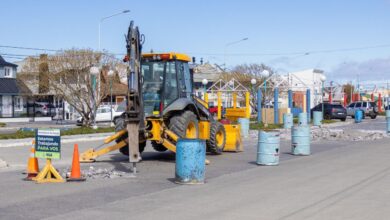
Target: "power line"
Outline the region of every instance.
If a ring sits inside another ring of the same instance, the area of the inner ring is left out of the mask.
[[[227,54],[225,55],[232,56],[279,56],[294,55],[305,56],[313,54],[330,53],[353,51],[372,49],[381,48],[389,48],[390,44],[383,44],[381,45],[359,47],[344,48],[330,49],[313,50],[301,51],[291,52],[269,53],[233,53]],[[2,45],[0,45],[0,48],[18,49],[25,50],[43,51],[58,52],[62,52],[63,50],[54,49],[38,48],[18,46]],[[195,55],[195,54],[199,55],[214,56],[223,56],[226,54],[222,53],[214,53],[194,52],[186,52],[189,54]],[[120,56],[124,55],[126,54],[120,53],[106,53],[111,55]],[[25,56],[29,56],[31,55],[27,55]]]
[[[38,48],[25,47],[17,46],[12,46],[4,45],[0,45],[0,48],[7,48],[16,49],[31,50],[40,51],[44,51],[59,52],[63,50],[46,49],[40,48]]]

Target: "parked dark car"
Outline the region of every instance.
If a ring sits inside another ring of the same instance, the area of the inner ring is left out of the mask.
[[[347,117],[347,112],[345,108],[340,104],[326,103],[324,103],[324,119],[340,119],[341,121],[345,121]],[[322,103],[319,104],[311,109],[311,117],[313,117],[313,111],[322,111]]]

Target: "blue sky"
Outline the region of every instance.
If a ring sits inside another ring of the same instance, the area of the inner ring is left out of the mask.
[[[224,64],[224,52],[226,48],[226,62],[228,67],[243,63],[266,63],[281,73],[310,68],[317,68],[325,70],[329,78],[340,80],[350,80],[360,73],[362,81],[373,78],[390,79],[390,0],[334,0],[318,1],[314,0],[232,1],[215,0],[181,1],[167,0],[163,1],[101,0],[78,1],[74,0],[60,1],[38,0],[2,0],[0,18],[0,45],[4,45],[56,49],[81,48],[98,49],[98,23],[101,18],[126,9],[132,12],[105,20],[102,24],[102,48],[114,53],[125,53],[124,36],[130,20],[134,20],[146,37],[144,50],[185,52],[209,62],[220,64]],[[39,51],[20,50],[5,48],[0,48],[0,54],[34,55]],[[367,47],[379,45],[389,45],[384,47],[346,51],[313,53],[312,51]],[[250,39],[229,46],[225,45],[246,37]]]

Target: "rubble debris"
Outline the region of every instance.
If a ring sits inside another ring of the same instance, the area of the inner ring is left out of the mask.
[[[86,178],[91,179],[104,179],[123,178],[128,178],[135,177],[133,173],[129,172],[125,172],[116,170],[113,168],[96,168],[92,166],[90,166],[88,170],[83,170],[81,171],[83,176]],[[67,169],[62,172],[62,176],[68,177],[69,175],[70,177],[70,169]]]
[[[353,130],[355,129],[350,130],[336,129],[327,128],[321,127],[323,128],[312,128],[311,133],[312,141],[326,140],[355,141],[368,141],[377,140],[390,137],[385,131],[365,130]],[[290,129],[280,129],[280,138],[283,140],[291,140],[291,133]],[[251,131],[250,136],[252,138],[257,138],[258,134],[258,131]]]
[[[4,168],[8,167],[8,164],[5,162],[7,161],[5,161],[0,158],[0,168]]]

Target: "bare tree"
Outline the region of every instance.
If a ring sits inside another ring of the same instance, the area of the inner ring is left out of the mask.
[[[83,50],[71,49],[48,56],[42,56],[39,58],[29,58],[22,69],[21,80],[30,78],[29,75],[34,74],[39,76],[39,91],[51,93],[64,100],[76,110],[83,117],[83,125],[90,126],[92,122],[91,120],[101,102],[109,94],[109,83],[105,81],[106,78],[102,76],[115,66],[116,62],[114,57],[101,53],[95,52],[91,50]],[[96,83],[92,83],[92,77],[89,69],[93,66],[101,67],[100,75],[96,76]]]
[[[264,64],[243,64],[235,67],[231,72],[227,73],[221,75],[221,79],[227,82],[234,78],[249,90],[251,99],[250,100],[250,104],[253,110],[257,111],[257,90],[259,86],[263,84],[266,79],[266,77],[262,75],[263,70],[268,70],[270,76],[274,74],[274,72],[272,68]],[[271,97],[273,92],[269,90],[264,94],[263,90],[263,96]],[[251,82],[252,78],[256,80],[256,84],[252,86]],[[263,101],[264,103],[264,98]]]

